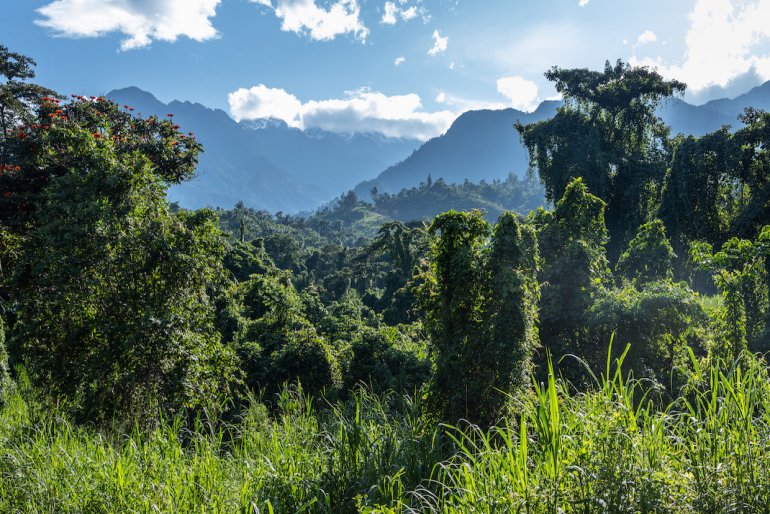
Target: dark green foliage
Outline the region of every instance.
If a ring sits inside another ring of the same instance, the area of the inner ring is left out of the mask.
[[[0,77],[4,78],[0,86],[0,167],[14,160],[15,155],[12,149],[12,145],[8,145],[12,130],[24,123],[31,123],[34,118],[32,108],[40,103],[42,97],[56,95],[53,91],[41,86],[24,82],[35,77],[34,68],[36,64],[34,60],[26,56],[10,51],[6,46],[0,45]]]
[[[524,214],[544,204],[543,191],[537,183],[531,180],[522,180],[512,173],[505,181],[497,180],[475,184],[467,181],[462,184],[448,184],[441,179],[424,183],[417,187],[403,190],[396,194],[381,193],[372,195],[373,204],[371,208],[374,212],[385,217],[402,221],[429,220],[441,213],[449,210],[468,211],[475,208],[486,211],[487,220],[492,221],[508,210]]]
[[[582,180],[577,178],[568,185],[554,212],[539,211],[531,217],[531,221],[538,229],[542,271],[539,279],[542,285],[542,298],[540,306],[540,336],[543,343],[557,359],[564,355],[573,353],[596,360],[606,346],[606,341],[597,346],[589,338],[586,316],[593,302],[611,285],[612,279],[605,253],[607,231],[604,225],[604,202],[590,193]]]
[[[552,119],[526,126],[518,125],[522,140],[529,150],[531,167],[537,169],[549,200],[561,199],[572,179],[581,177],[593,193],[606,202],[612,256],[616,257],[631,235],[657,205],[657,197],[666,167],[668,129],[656,115],[655,110],[662,99],[684,92],[685,84],[675,81],[666,81],[656,71],[643,67],[633,67],[620,61],[613,65],[607,62],[603,71],[552,68],[546,75],[564,97],[565,104]]]
[[[424,347],[417,342],[420,336],[408,332],[406,326],[400,327],[382,327],[378,329],[364,327],[354,339],[350,348],[351,356],[344,373],[345,389],[351,390],[360,384],[370,388],[375,392],[402,391],[413,394],[429,378],[430,368]]]
[[[673,262],[676,256],[666,236],[665,228],[662,222],[656,219],[640,226],[636,235],[630,242],[627,250],[621,254],[615,269],[622,277],[640,286],[651,282],[672,280],[673,276]]]
[[[540,295],[537,277],[539,258],[536,235],[532,228],[521,223],[514,213],[505,213],[500,218],[494,228],[487,266],[489,283],[487,297],[484,307],[485,321],[488,341],[480,358],[481,365],[487,364],[486,372],[492,376],[488,380],[492,387],[515,391],[523,389],[528,381],[532,370],[530,366],[533,352],[538,345],[537,312]],[[492,412],[499,410],[501,398],[496,398],[483,408]],[[495,391],[488,391],[485,395],[496,396]]]
[[[675,252],[683,257],[689,250],[689,242],[695,240],[705,241],[715,245],[723,242],[728,230],[729,220],[734,210],[734,189],[731,183],[729,173],[732,168],[730,161],[734,150],[728,130],[724,128],[719,131],[698,138],[681,136],[673,141],[674,149],[672,161],[664,179],[659,210],[660,219],[664,222]]]
[[[731,230],[733,234],[743,237],[755,237],[763,226],[770,224],[770,113],[748,108],[740,118],[745,127],[737,131],[733,137],[734,153],[738,163],[732,174],[738,192],[737,199],[739,210],[732,222]]]
[[[499,416],[508,392],[520,387],[529,364],[527,360],[536,344],[536,301],[539,295],[536,279],[537,247],[534,235],[511,214],[504,214],[495,228],[490,249],[484,249],[491,229],[480,212],[462,213],[451,211],[437,217],[429,229],[437,236],[431,251],[431,265],[424,275],[424,282],[420,290],[434,360],[434,372],[430,385],[430,398],[442,419],[452,422],[463,419],[482,424],[491,424]]]
[[[186,406],[209,404],[220,399],[232,368],[229,353],[221,346],[212,322],[213,312],[209,286],[221,279],[222,239],[212,212],[172,215],[165,201],[166,181],[185,176],[189,155],[159,148],[160,154],[142,153],[133,145],[144,145],[143,136],[105,102],[82,102],[66,107],[69,119],[35,139],[28,161],[36,163],[39,176],[46,177],[46,187],[27,189],[27,201],[34,199],[36,207],[26,237],[23,254],[18,263],[14,283],[18,312],[14,334],[19,352],[13,360],[24,363],[33,379],[46,385],[53,396],[68,399],[86,419],[109,418],[123,412],[142,417],[155,414],[155,408],[174,411]],[[70,146],[72,154],[57,154],[55,149]]]
[[[340,386],[341,379],[338,363],[327,344],[318,336],[314,327],[304,316],[302,301],[293,286],[287,273],[273,270],[267,273],[255,275],[237,287],[236,298],[238,326],[233,343],[244,378],[244,383],[247,389],[269,393],[268,397],[277,392],[284,382],[294,382],[298,380],[311,391],[319,392],[326,387],[331,391]]]

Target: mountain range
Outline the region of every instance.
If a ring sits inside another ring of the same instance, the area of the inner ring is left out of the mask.
[[[504,180],[511,173],[524,177],[528,164],[527,154],[513,126],[517,121],[527,124],[552,117],[561,103],[557,101],[545,101],[532,113],[510,109],[468,111],[459,116],[445,133],[422,144],[418,140],[386,137],[378,134],[338,134],[317,129],[301,130],[274,119],[236,122],[225,112],[195,103],[174,101],[165,104],[149,93],[134,87],[111,91],[107,96],[120,104],[130,105],[144,115],[174,113],[176,122],[186,131],[193,131],[204,147],[197,177],[189,182],[171,187],[169,198],[188,208],[210,206],[231,207],[240,200],[254,208],[291,213],[312,210],[330,201],[343,192],[352,189],[362,198],[368,198],[371,190],[392,193],[418,185],[430,175],[433,180],[441,178],[450,183]],[[770,81],[732,99],[718,99],[696,107],[679,99],[667,100],[659,109],[659,114],[675,133],[700,135],[716,130],[724,125],[740,126],[737,116],[748,106],[770,111]]]
[[[156,115],[164,118],[170,112],[184,132],[192,131],[205,150],[200,157],[197,177],[187,182],[170,187],[169,198],[187,209],[209,206],[231,207],[241,200],[250,207],[290,213],[313,209],[335,198],[340,192],[349,190],[363,179],[375,175],[390,164],[402,160],[421,144],[416,140],[384,137],[378,134],[339,134],[318,130],[299,130],[275,119],[237,122],[222,110],[209,108],[197,103],[175,101],[165,104],[151,94],[135,87],[110,91],[106,96],[119,104],[133,107],[136,113],[143,116]]]

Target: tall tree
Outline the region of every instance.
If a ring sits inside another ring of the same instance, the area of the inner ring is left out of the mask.
[[[621,255],[615,269],[625,278],[635,284],[641,286],[648,283],[658,281],[670,281],[673,277],[673,261],[676,256],[668,240],[662,221],[656,219],[641,226],[627,248]]]
[[[539,229],[538,237],[542,262],[540,279],[542,296],[540,312],[541,329],[540,334],[542,342],[556,356],[574,353],[586,356],[592,356],[604,351],[604,347],[600,348],[589,345],[586,317],[594,299],[611,284],[612,279],[605,253],[607,233],[604,222],[605,202],[591,194],[581,178],[575,178],[567,187],[554,212],[540,211],[532,216],[531,222]]]
[[[616,257],[635,229],[648,218],[655,207],[666,165],[668,129],[654,112],[663,98],[683,93],[686,86],[679,81],[667,81],[656,72],[645,67],[633,67],[619,60],[613,65],[607,62],[603,71],[553,68],[546,73],[546,78],[554,83],[565,102],[552,119],[528,125],[516,124],[530,155],[530,167],[538,171],[550,200],[560,199],[573,178],[582,177],[589,189],[607,204],[607,225],[609,230],[610,254]]]
[[[479,211],[463,213],[450,211],[436,217],[429,230],[437,236],[430,254],[430,268],[426,273],[420,291],[433,353],[434,371],[430,386],[431,398],[440,417],[449,422],[464,419],[485,425],[495,423],[507,396],[522,386],[532,351],[537,344],[536,327],[536,304],[538,293],[536,278],[537,246],[533,231],[521,225],[513,214],[504,214],[496,226],[489,246],[490,227]]]
[[[664,223],[671,238],[673,249],[678,255],[687,256],[690,242],[696,240],[706,241],[712,244],[721,244],[727,237],[730,222],[735,210],[734,192],[738,191],[731,177],[736,164],[736,147],[726,126],[718,131],[698,138],[680,136],[674,140],[672,161],[664,179],[658,215]]]

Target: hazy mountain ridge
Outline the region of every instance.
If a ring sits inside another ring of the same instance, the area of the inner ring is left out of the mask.
[[[195,132],[204,147],[199,168],[201,172],[193,181],[170,188],[170,199],[190,208],[209,206],[229,207],[240,201],[251,207],[273,211],[296,212],[313,210],[337,197],[342,192],[352,189],[362,198],[368,198],[371,189],[376,188],[381,193],[394,193],[417,186],[430,175],[434,180],[443,179],[448,183],[505,180],[511,172],[522,178],[528,169],[528,156],[513,125],[518,121],[525,124],[544,120],[554,115],[561,101],[544,101],[534,112],[528,113],[512,109],[468,111],[459,116],[445,133],[420,145],[417,140],[390,138],[374,133],[337,134],[317,129],[301,130],[274,119],[237,122],[221,109],[211,109],[197,103],[173,101],[166,105],[147,92],[134,87],[112,91],[108,96],[121,104],[131,105],[144,115],[175,113],[177,122],[186,130]],[[737,116],[748,106],[770,110],[770,81],[735,98],[714,100],[696,107],[679,99],[668,100],[659,107],[659,114],[675,133],[700,135],[716,130],[724,125],[741,126]]]
[[[514,127],[517,121],[525,124],[544,120],[554,115],[561,102],[557,101],[544,101],[532,114],[512,109],[469,111],[458,117],[446,133],[427,142],[406,159],[387,168],[375,178],[363,182],[356,186],[355,191],[361,197],[369,197],[370,189],[375,188],[380,192],[396,193],[402,189],[417,186],[431,173],[433,180],[441,178],[451,183],[503,180],[512,172],[523,178],[528,168],[528,155]],[[735,98],[715,100],[700,106],[691,105],[679,99],[668,100],[659,107],[659,114],[671,128],[672,134],[682,133],[699,136],[716,130],[726,124],[736,128],[742,126],[737,117],[748,106],[770,110],[770,81]]]
[[[239,201],[253,207],[274,211],[296,212],[315,208],[389,165],[404,158],[420,144],[415,140],[389,138],[374,134],[341,135],[320,130],[301,131],[277,120],[262,120],[238,123],[222,110],[209,108],[197,103],[175,101],[165,104],[151,94],[135,87],[111,91],[107,96],[122,105],[130,105],[144,116],[174,114],[175,121],[186,131],[194,132],[204,147],[199,166],[199,175],[189,182],[172,187],[169,192],[169,199],[189,208],[212,206],[230,207]]]

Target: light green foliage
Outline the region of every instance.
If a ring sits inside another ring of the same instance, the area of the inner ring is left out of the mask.
[[[436,218],[429,230],[437,235],[430,255],[431,261],[420,290],[433,355],[434,371],[429,390],[435,411],[442,419],[454,422],[459,419],[489,425],[499,416],[507,393],[514,392],[521,386],[523,374],[529,369],[528,359],[537,343],[535,324],[538,289],[535,277],[537,269],[537,245],[532,232],[522,226],[513,214],[504,214],[496,226],[492,237],[490,249],[486,249],[490,228],[479,211],[464,213],[451,211]]]
[[[420,407],[407,399],[396,403],[395,398],[372,396],[360,390],[347,404],[336,404],[332,410],[319,412],[302,392],[284,388],[269,416],[267,406],[251,401],[237,426],[222,425],[213,419],[201,419],[186,429],[181,419],[146,430],[136,430],[117,437],[94,431],[92,427],[72,425],[60,417],[42,417],[17,394],[0,412],[0,451],[6,457],[0,460],[0,512],[156,512],[163,513],[210,512],[221,513],[288,512],[353,514],[366,505],[396,502],[408,489],[415,488],[441,458],[437,433],[419,418]]]
[[[709,243],[694,243],[691,250],[691,256],[695,264],[713,274],[714,281],[722,294],[724,306],[720,322],[723,341],[717,349],[719,355],[729,360],[747,348],[747,343],[751,343],[752,350],[767,352],[768,317],[768,273],[767,264],[770,257],[770,225],[762,228],[755,241],[733,238],[728,240],[719,251],[714,251]]]
[[[601,347],[613,339],[624,344],[630,344],[624,364],[638,378],[646,378],[673,395],[681,384],[681,376],[675,371],[687,362],[687,347],[703,354],[708,340],[708,316],[699,296],[684,283],[673,283],[668,281],[646,283],[640,289],[630,286],[608,290],[596,299],[588,312],[586,324],[596,347]],[[592,369],[601,364],[594,355],[582,355]]]
[[[2,316],[0,316],[0,405],[4,405],[6,400],[13,391],[14,385],[10,375],[10,373],[6,343],[6,327],[5,322]]]
[[[616,268],[622,277],[640,286],[650,282],[671,280],[673,276],[673,262],[676,256],[666,236],[665,228],[662,222],[656,219],[640,226],[638,232],[630,242],[627,250],[620,255]]]
[[[190,431],[177,422],[116,437],[41,411],[35,404],[15,393],[0,411],[0,471],[0,510],[7,512],[240,512],[399,513],[422,512],[461,513],[538,512],[601,513],[764,512],[770,500],[767,483],[770,472],[770,384],[764,362],[745,355],[735,367],[714,360],[699,362],[692,355],[683,395],[660,409],[647,399],[646,383],[623,374],[623,359],[606,367],[593,391],[577,394],[549,368],[548,379],[523,401],[520,415],[488,431],[462,426],[438,428],[424,422],[419,404],[358,391],[350,401],[323,412],[297,391],[283,390],[271,416],[265,406],[251,402],[237,426],[201,420]]]

